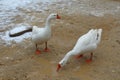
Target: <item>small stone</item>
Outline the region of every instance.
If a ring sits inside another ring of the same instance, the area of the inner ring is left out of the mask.
[[[112,73],[115,73],[115,70],[112,70]]]

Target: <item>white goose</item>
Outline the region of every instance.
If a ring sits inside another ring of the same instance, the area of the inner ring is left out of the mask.
[[[49,51],[49,49],[47,47],[47,41],[50,39],[51,35],[51,30],[50,21],[54,19],[60,19],[60,17],[57,13],[54,13],[50,14],[46,20],[46,23],[44,28],[38,28],[37,26],[33,26],[31,29],[31,27],[27,29],[21,30],[23,31],[19,30],[19,32],[15,32],[14,34],[14,29],[12,32],[12,30],[9,32],[9,36],[12,37],[16,37],[21,35],[27,32],[32,32],[32,41],[35,42],[36,46],[36,54],[40,54],[40,51],[37,46],[39,44],[41,44],[45,43],[45,50],[43,51]]]
[[[88,62],[91,62],[92,60],[93,53],[92,52],[93,51],[96,49],[101,40],[102,29],[91,29],[90,31],[79,38],[76,44],[72,50],[68,52],[65,56],[59,63],[57,69],[58,72],[59,70],[59,69],[65,65],[70,57],[73,56],[77,56],[82,57],[84,53],[89,52],[91,52],[91,54],[90,58],[86,61]]]
[[[33,26],[32,33],[32,41],[35,42],[36,46],[36,54],[40,54],[40,51],[37,46],[38,44],[42,44],[45,43],[45,47],[44,51],[49,51],[48,47],[47,46],[47,42],[51,37],[51,30],[50,21],[54,19],[60,19],[60,17],[57,13],[54,13],[50,14],[46,20],[46,23],[44,28],[38,28],[37,26]]]

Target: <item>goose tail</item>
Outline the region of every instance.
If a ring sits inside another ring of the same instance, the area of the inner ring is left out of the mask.
[[[98,29],[97,32],[97,44],[101,41],[102,29]]]
[[[32,28],[30,28],[16,33],[9,32],[9,36],[12,37],[16,37],[21,35],[27,32],[32,32]]]

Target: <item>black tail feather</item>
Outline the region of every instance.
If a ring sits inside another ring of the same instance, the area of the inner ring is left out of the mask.
[[[27,32],[32,32],[32,28],[26,30],[13,34],[9,33],[9,36],[12,37],[16,37],[21,35]]]

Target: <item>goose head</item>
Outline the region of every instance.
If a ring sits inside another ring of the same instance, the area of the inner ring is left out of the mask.
[[[66,65],[67,62],[72,55],[73,57],[74,51],[74,50],[70,51],[69,51],[62,60],[58,63],[57,67],[57,71],[58,73],[59,69]]]
[[[60,19],[60,16],[56,13],[51,13],[48,18],[51,19]]]
[[[68,62],[64,59],[58,63],[57,68],[57,73],[60,69],[61,68]]]

